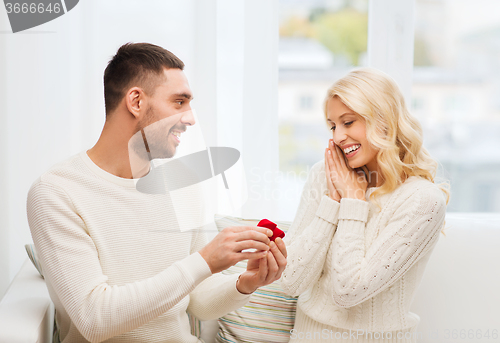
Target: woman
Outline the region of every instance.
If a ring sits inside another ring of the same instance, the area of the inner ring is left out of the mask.
[[[448,195],[447,188],[433,183],[437,165],[422,146],[422,131],[418,122],[409,114],[398,86],[389,76],[377,70],[366,68],[353,71],[333,84],[328,91],[324,107],[326,120],[334,136],[325,152],[325,160],[314,165],[306,182],[296,217],[285,241],[288,247],[288,264],[282,276],[283,289],[293,295],[299,295],[295,325],[290,342],[338,341],[343,342],[414,342],[423,335],[415,330],[420,317],[408,311],[428,259],[443,226]]]

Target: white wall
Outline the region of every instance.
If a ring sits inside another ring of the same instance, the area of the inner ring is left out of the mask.
[[[224,145],[238,148],[242,153],[247,176],[255,166],[267,165],[266,169],[257,171],[257,175],[278,168],[277,105],[277,1],[179,0],[140,1],[136,0],[86,0],[80,2],[73,10],[51,22],[24,32],[12,34],[5,10],[0,7],[0,110],[2,121],[0,128],[0,289],[1,296],[25,259],[24,244],[32,241],[26,218],[26,195],[33,181],[52,165],[93,145],[98,138],[104,121],[104,108],[102,75],[108,61],[120,45],[127,42],[150,42],[168,48],[185,62],[187,75],[195,94],[194,106],[197,110],[199,121],[207,146]],[[268,214],[273,208],[258,198],[250,198],[242,211],[249,216],[257,215],[260,207]]]
[[[91,147],[98,137],[104,121],[104,109],[102,75],[107,62],[121,44],[130,41],[149,41],[163,46],[177,53],[187,65],[192,64],[194,49],[194,1],[176,2],[175,10],[169,7],[167,2],[158,1],[140,4],[141,10],[137,11],[138,1],[103,1],[86,0],[79,3],[74,9],[58,19],[22,33],[7,33],[10,29],[5,11],[0,9],[2,35],[0,35],[1,57],[0,97],[2,121],[0,155],[2,160],[1,171],[1,200],[0,285],[0,295],[20,267],[26,255],[23,245],[32,241],[26,219],[26,196],[32,182],[52,165],[84,149]]]
[[[230,146],[238,149],[241,153],[247,185],[248,199],[244,207],[233,214],[240,215],[249,218],[272,217],[276,210],[275,201],[263,194],[275,187],[275,182],[267,182],[266,175],[278,172],[278,70],[277,65],[278,43],[278,1],[256,0],[252,1],[238,0],[217,0],[212,6],[202,0],[198,0],[196,8],[198,29],[203,30],[196,35],[200,45],[195,56],[196,73],[194,89],[197,100],[196,106],[200,114],[199,121],[204,129],[205,140],[208,146]]]

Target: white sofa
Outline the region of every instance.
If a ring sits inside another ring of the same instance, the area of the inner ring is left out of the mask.
[[[471,343],[486,342],[500,342],[500,214],[467,214],[451,213],[446,216],[446,237],[441,236],[429,260],[424,276],[412,305],[412,311],[420,316],[421,320],[417,331],[423,335],[419,342],[432,343],[449,342]],[[489,338],[485,337],[488,333]]]
[[[54,315],[54,307],[43,279],[27,257],[22,267],[10,285],[6,293],[0,303],[0,343],[46,343],[52,341],[52,334]]]
[[[500,282],[500,214],[462,214],[452,213],[447,215],[447,224],[446,237],[441,236],[430,259],[423,279],[413,303],[412,311],[422,318],[418,328],[419,342],[423,343],[472,342],[500,342],[500,295],[498,286]],[[50,342],[53,318],[53,307],[42,279],[28,259],[13,281],[0,304],[0,342],[17,343]],[[216,321],[202,323],[202,336],[207,343],[212,342],[215,333]]]

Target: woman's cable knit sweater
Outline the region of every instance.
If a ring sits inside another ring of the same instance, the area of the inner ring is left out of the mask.
[[[418,177],[411,177],[394,191],[377,197],[381,209],[368,198],[374,188],[367,189],[366,201],[344,198],[338,203],[325,195],[327,188],[323,161],[314,164],[304,188],[296,217],[285,240],[288,252],[288,263],[281,280],[283,288],[292,295],[299,295],[298,307],[307,317],[308,325],[296,322],[295,326],[306,330],[308,326],[377,332],[395,331],[416,328],[420,318],[409,311],[411,303],[429,257],[438,239],[445,218],[446,202],[444,194],[435,184]]]

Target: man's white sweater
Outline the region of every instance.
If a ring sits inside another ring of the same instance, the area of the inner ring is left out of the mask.
[[[136,180],[119,178],[100,168],[83,152],[50,169],[36,181],[29,192],[27,206],[29,224],[50,294],[55,306],[61,341],[70,343],[85,342],[201,342],[191,334],[186,310],[201,319],[214,319],[245,304],[250,296],[237,292],[236,276],[212,275],[209,266],[197,251],[207,243],[206,235],[200,230],[180,231],[177,220],[184,213],[174,213],[172,202],[168,194],[143,194],[135,189]]]
[[[394,191],[378,197],[380,208],[374,202],[343,198],[339,203],[324,195],[327,189],[323,160],[312,168],[304,189],[296,217],[285,240],[288,252],[288,263],[282,277],[282,285],[291,295],[299,295],[298,306],[308,318],[306,323],[295,323],[303,330],[310,331],[343,329],[376,332],[400,331],[415,328],[420,318],[409,311],[411,303],[429,257],[437,241],[444,222],[446,206],[444,194],[435,184],[418,177],[411,177]],[[370,188],[366,194],[367,200],[374,189]]]

